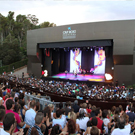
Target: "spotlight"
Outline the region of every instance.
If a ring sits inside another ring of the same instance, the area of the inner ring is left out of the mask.
[[[92,51],[93,51],[92,47],[91,50]]]
[[[55,51],[55,48],[54,49]]]
[[[112,75],[107,73],[105,73],[105,77],[107,81],[108,79],[108,81],[113,79]]]
[[[90,47],[87,47],[87,49],[90,49]]]
[[[114,67],[112,67],[112,70],[114,70]]]

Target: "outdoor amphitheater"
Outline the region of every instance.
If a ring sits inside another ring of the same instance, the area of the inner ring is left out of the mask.
[[[37,135],[91,135],[127,135],[134,134],[135,124],[134,120],[135,120],[134,108],[135,104],[135,69],[135,27],[135,20],[123,20],[119,21],[114,21],[96,22],[68,25],[30,30],[27,31],[27,53],[28,59],[25,66],[12,72],[5,72],[1,74],[0,79],[0,122],[3,122],[4,114],[13,113],[16,119],[17,125],[14,131],[20,134]]]

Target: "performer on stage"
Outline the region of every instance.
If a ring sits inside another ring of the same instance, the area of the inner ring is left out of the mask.
[[[66,69],[65,74],[66,77],[68,72],[68,71]]]
[[[76,68],[75,74],[75,78],[77,78],[77,70]]]
[[[85,76],[86,72],[83,68],[83,76]]]

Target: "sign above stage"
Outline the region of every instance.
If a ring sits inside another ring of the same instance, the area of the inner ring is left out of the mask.
[[[69,26],[67,31],[63,31],[62,33],[63,35],[63,39],[71,39],[76,38],[76,30],[71,30],[71,26],[70,28]]]

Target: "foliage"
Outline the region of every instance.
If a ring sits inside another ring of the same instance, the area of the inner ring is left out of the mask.
[[[24,60],[16,62],[6,66],[0,67],[0,74],[4,73],[4,72],[8,73],[7,72],[13,71],[13,70],[21,67],[27,65],[27,61],[29,60],[25,59]]]
[[[29,14],[26,16],[27,15],[22,15],[20,14],[16,16],[16,19],[14,19],[14,12],[10,11],[9,11],[7,16],[6,17],[4,16],[0,13],[0,60],[2,60],[2,65],[7,65],[13,63],[22,59],[26,59],[27,57],[27,52],[26,47],[27,43],[26,38],[27,40],[27,30],[30,30],[39,28],[52,27],[57,26],[53,23],[48,22],[44,22],[39,25],[38,24],[38,18],[34,15]]]

